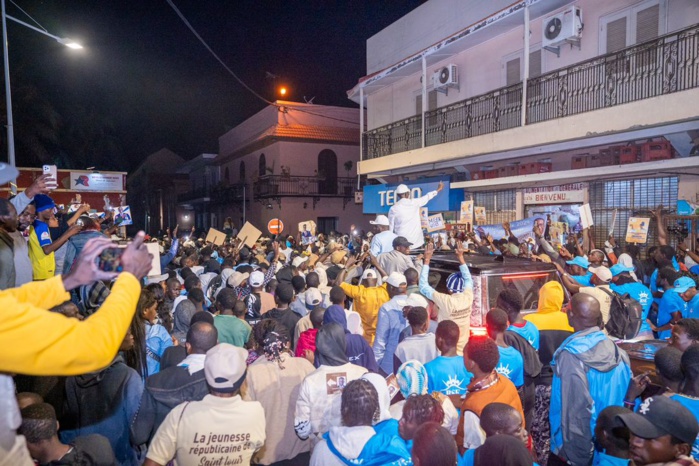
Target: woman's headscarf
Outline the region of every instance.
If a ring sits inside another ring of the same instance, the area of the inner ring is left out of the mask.
[[[562,285],[556,281],[549,281],[542,286],[539,291],[538,313],[545,313],[560,312],[563,304],[564,295]]]
[[[475,450],[474,459],[474,466],[489,466],[493,465],[506,466],[533,466],[533,460],[531,455],[521,440],[512,436],[503,434],[499,434],[487,438],[483,445]]]
[[[193,302],[188,299],[185,299],[178,304],[177,310],[174,314],[174,322],[173,337],[174,335],[183,346],[186,342],[186,336],[191,324],[191,319],[197,311]]]
[[[343,327],[346,334],[350,333],[348,329],[346,314],[344,310],[341,306],[337,305],[333,305],[326,309],[323,318],[323,325],[334,323],[339,325]]]
[[[268,332],[263,341],[263,351],[265,356],[268,361],[276,361],[280,369],[284,369],[282,362],[281,356],[284,351],[289,340],[288,336],[273,330],[273,331]]]
[[[374,422],[375,425],[380,422],[392,418],[389,409],[391,399],[386,381],[386,379],[380,375],[375,373],[366,373],[361,378],[371,383],[375,388],[378,394],[379,404],[379,419]]]
[[[346,353],[346,342],[345,331],[341,325],[334,323],[329,323],[321,327],[317,333],[316,340],[315,363],[317,368],[321,365],[336,366],[347,364],[349,362]]]
[[[397,381],[401,392],[405,399],[412,395],[422,395],[427,394],[428,375],[423,365],[418,360],[411,360],[402,364],[399,368],[396,374]]]
[[[632,257],[628,254],[626,253],[622,253],[618,258],[617,264],[618,263],[624,266],[624,267],[634,269],[634,265]],[[629,273],[635,281],[639,281],[634,271],[629,272]]]

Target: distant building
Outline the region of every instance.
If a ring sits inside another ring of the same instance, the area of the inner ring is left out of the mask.
[[[143,228],[148,234],[157,234],[164,231],[169,227],[173,229],[180,219],[189,220],[178,215],[177,194],[189,191],[189,181],[186,175],[177,174],[177,170],[186,163],[184,159],[168,149],[164,148],[147,156],[143,162],[133,173],[129,174],[127,184],[128,188],[127,203],[131,208],[134,225],[129,230],[130,234]]]
[[[183,209],[180,218],[187,216],[196,219],[197,226],[206,229],[212,226],[221,229],[226,218],[231,216],[237,229],[247,220],[266,232],[267,222],[277,217],[284,222],[284,234],[296,234],[299,222],[313,220],[321,232],[339,231],[347,232],[353,223],[360,227],[368,226],[354,195],[357,188],[356,164],[358,160],[360,112],[356,109],[276,101],[219,138],[219,155],[202,154],[181,167],[179,173],[188,173],[192,184],[191,191],[179,196],[179,204]]]

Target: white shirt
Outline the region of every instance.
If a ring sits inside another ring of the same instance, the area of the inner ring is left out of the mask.
[[[422,231],[420,215],[420,208],[426,205],[432,199],[437,196],[438,192],[436,190],[416,199],[403,198],[394,204],[389,211],[388,217],[389,221],[389,229],[394,232],[397,236],[402,236],[412,243],[411,249],[420,248],[424,243],[424,236]]]
[[[385,230],[375,235],[372,239],[370,249],[372,255],[377,256],[382,253],[386,253],[393,250],[393,241],[397,236],[393,231],[389,230]]]
[[[229,398],[224,398],[206,395],[203,400],[180,404],[171,411],[158,429],[147,453],[148,458],[160,464],[167,464],[171,459],[175,459],[174,464],[178,466],[192,466],[201,465],[204,458],[224,458],[223,464],[234,464],[249,465],[253,454],[263,446],[266,438],[265,431],[266,424],[264,412],[261,403],[254,401],[243,401],[239,395]]]

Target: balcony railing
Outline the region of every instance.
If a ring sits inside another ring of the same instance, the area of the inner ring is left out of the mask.
[[[250,200],[252,196],[250,189],[250,186],[243,183],[239,183],[231,185],[219,185],[213,188],[212,187],[211,199],[211,203],[215,205],[224,205],[236,202],[241,202],[244,200]]]
[[[254,184],[253,190],[255,198],[292,197],[332,197],[349,198],[354,196],[354,192],[356,188],[357,179],[353,177],[324,178],[315,176],[300,176],[270,175],[262,177]]]
[[[203,188],[192,190],[188,192],[177,195],[177,200],[179,203],[197,201],[208,201],[210,197],[210,190],[207,186],[207,188]]]
[[[699,24],[686,29],[612,53],[597,57],[527,80],[526,124],[531,124],[650,98],[699,87]],[[513,128],[521,125],[522,99],[522,82],[460,101],[425,113],[425,146],[431,146]],[[422,147],[422,116],[418,115],[364,133],[363,158],[376,158]]]

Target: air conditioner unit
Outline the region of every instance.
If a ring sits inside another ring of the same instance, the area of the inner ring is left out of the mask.
[[[579,43],[582,36],[583,25],[581,8],[574,6],[557,14],[544,19],[543,24],[543,30],[542,47],[554,47],[559,46],[565,43]]]
[[[458,87],[458,77],[457,66],[454,64],[450,64],[446,66],[433,73],[433,85],[435,89],[442,89],[450,87]]]

